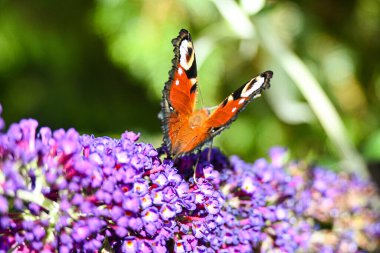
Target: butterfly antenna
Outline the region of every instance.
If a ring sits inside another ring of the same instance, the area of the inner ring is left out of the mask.
[[[198,84],[197,87],[198,85],[197,89],[199,94],[198,98],[199,96],[199,101],[200,101],[202,109],[204,107],[204,103],[202,93],[201,88]]]

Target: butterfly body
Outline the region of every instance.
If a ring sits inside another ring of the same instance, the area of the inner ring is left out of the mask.
[[[177,38],[173,39],[175,57],[172,61],[173,65],[163,91],[162,107],[161,116],[164,134],[164,144],[168,149],[171,155],[178,156],[192,151],[209,141],[232,123],[236,118],[239,112],[243,110],[247,104],[260,95],[262,91],[270,86],[269,81],[273,74],[271,71],[267,71],[252,79],[238,89],[228,97],[212,111],[207,108],[195,109],[198,90],[198,84],[195,54],[191,37],[188,31],[182,29]]]

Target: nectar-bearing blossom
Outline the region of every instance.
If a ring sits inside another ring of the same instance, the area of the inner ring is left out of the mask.
[[[380,223],[379,202],[374,185],[353,175],[335,173],[319,168],[308,169],[303,162],[289,162],[286,149],[277,147],[270,150],[268,159],[261,158],[252,163],[248,163],[235,156],[228,158],[217,149],[213,149],[209,158],[207,149],[199,155],[191,154],[175,160],[161,159],[159,153],[152,145],[138,142],[139,135],[132,132],[125,132],[119,139],[81,135],[73,129],[53,131],[46,127],[38,128],[38,122],[32,119],[25,119],[16,124],[11,124],[6,132],[4,122],[0,117],[0,252],[209,252],[369,252],[380,248]]]

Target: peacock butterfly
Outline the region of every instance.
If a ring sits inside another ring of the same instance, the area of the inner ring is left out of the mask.
[[[175,56],[172,62],[173,66],[169,74],[169,80],[165,83],[161,105],[162,109],[160,115],[164,136],[164,145],[168,150],[169,153],[175,157],[191,152],[200,147],[227,128],[236,118],[238,114],[247,106],[247,104],[260,95],[263,90],[270,87],[270,80],[273,74],[273,71],[265,71],[258,76],[250,80],[239,88],[228,97],[212,111],[208,108],[195,109],[198,88],[197,69],[194,48],[190,33],[186,30],[182,29],[177,37],[172,40]]]

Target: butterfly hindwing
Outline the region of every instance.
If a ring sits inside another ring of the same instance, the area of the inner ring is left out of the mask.
[[[273,74],[273,71],[267,71],[262,73],[258,76],[252,79],[245,84],[239,88],[224,100],[215,110],[209,117],[206,124],[211,130],[210,134],[210,138],[211,138],[220,133],[224,129],[230,125],[236,118],[239,112],[240,112],[254,99],[261,95],[261,92],[265,89],[270,87],[270,80]]]

